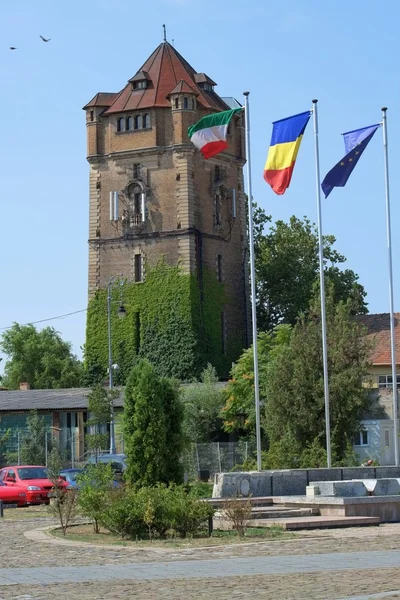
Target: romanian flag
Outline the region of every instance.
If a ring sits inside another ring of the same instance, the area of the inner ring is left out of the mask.
[[[303,135],[311,114],[311,110],[303,113],[274,122],[269,152],[267,158],[264,171],[264,178],[272,188],[276,194],[280,195],[284,194],[290,183],[295,163]]]

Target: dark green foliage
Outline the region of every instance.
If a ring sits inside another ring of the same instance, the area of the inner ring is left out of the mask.
[[[218,380],[215,369],[212,365],[208,364],[201,374],[200,378],[200,382],[195,382],[187,386],[182,392],[182,396],[184,407],[184,430],[186,439],[193,443],[212,442],[220,425],[220,420],[219,415],[224,403],[224,398],[222,390],[218,385]]]
[[[111,407],[112,403],[119,395],[118,390],[107,390],[98,383],[92,389],[88,397],[88,411],[91,415],[85,425],[95,431],[92,433],[87,433],[86,439],[88,450],[92,450],[97,453],[107,448],[110,436],[106,433],[101,433],[101,428],[107,425],[111,419]]]
[[[37,411],[33,409],[27,418],[27,433],[23,436],[21,436],[21,445],[20,452],[21,464],[30,465],[45,465],[45,447],[46,425],[45,419],[39,415]],[[48,450],[50,453],[51,447],[51,443],[49,438]]]
[[[316,449],[325,447],[325,423],[320,306],[316,301],[311,307],[307,318],[302,317],[293,329],[289,344],[282,347],[269,365],[266,381],[266,402],[263,423],[271,445],[270,453],[278,444],[293,449],[292,454],[296,455],[308,448],[309,455],[318,456],[317,461],[322,460],[322,454]],[[331,443],[337,461],[342,461],[348,452],[348,447],[360,425],[360,420],[366,416],[372,404],[368,389],[362,383],[368,372],[370,347],[362,327],[352,317],[351,302],[336,304],[329,287],[326,300],[327,316],[329,387],[330,395]],[[280,467],[289,467],[287,463]]]
[[[279,323],[295,324],[299,314],[307,311],[314,296],[318,293],[319,279],[318,234],[315,226],[306,217],[302,221],[293,215],[288,224],[278,220],[265,234],[264,227],[271,220],[262,209],[256,207],[255,216],[256,225],[255,246],[255,255],[257,279],[257,313],[259,330],[271,330]],[[325,235],[324,243],[325,281],[331,284],[333,296],[336,302],[349,300],[352,314],[366,313],[365,290],[358,282],[358,277],[351,269],[341,270],[338,266],[346,262],[346,258],[334,249],[335,237],[331,235]]]
[[[222,392],[225,403],[221,411],[224,429],[229,432],[239,430],[254,431],[255,423],[254,369],[253,346],[245,350],[231,370],[231,377]],[[263,332],[258,334],[258,356],[260,401],[264,404],[266,397],[265,387],[268,374],[268,366],[282,346],[286,346],[289,342],[292,328],[288,325],[278,325],[273,332]]]
[[[3,333],[0,348],[9,358],[5,364],[3,385],[9,389],[18,389],[21,382],[29,382],[31,389],[55,389],[77,387],[81,385],[83,374],[82,364],[71,351],[71,344],[62,340],[58,332],[53,327],[47,327],[39,331],[32,325],[20,325],[15,322],[10,329]]]
[[[154,365],[160,375],[185,380],[191,380],[199,375],[208,362],[212,363],[220,374],[227,373],[232,361],[236,359],[244,345],[243,332],[228,332],[226,355],[221,353],[221,334],[220,315],[225,304],[229,302],[222,284],[218,282],[214,273],[203,270],[201,287],[195,275],[185,275],[179,267],[171,267],[160,261],[153,269],[146,265],[146,280],[141,283],[128,283],[124,284],[123,301],[128,314],[124,320],[118,319],[116,311],[112,311],[112,329],[113,359],[120,367],[116,374],[115,384],[124,384],[133,365],[143,358],[147,359]],[[85,352],[85,366],[88,383],[98,382],[100,377],[106,373],[108,353],[107,316],[107,290],[100,290],[90,302],[88,310]],[[119,300],[119,290],[114,289],[115,301]]]
[[[99,533],[99,529],[107,503],[107,497],[112,488],[113,474],[111,463],[108,464],[98,464],[86,466],[83,472],[78,477],[79,490],[78,501],[78,507],[81,514],[92,520],[95,533]]]
[[[165,378],[160,378],[155,369],[149,362],[143,360],[131,370],[125,391],[124,430],[125,450],[127,457],[128,467],[126,475],[127,480],[137,487],[153,485],[157,483],[181,483],[183,476],[182,467],[180,461],[183,443],[182,425],[183,413],[177,385]]]
[[[181,486],[171,486],[160,485],[153,487],[144,487],[137,489],[128,487],[120,490],[113,490],[108,494],[101,520],[101,524],[112,532],[124,538],[165,537],[167,533],[176,534],[182,537],[193,536],[206,527],[208,518],[213,515],[214,509],[207,503],[193,497]]]

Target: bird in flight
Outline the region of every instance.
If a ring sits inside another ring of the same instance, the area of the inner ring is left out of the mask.
[[[52,39],[50,38],[47,39],[45,38],[41,35],[40,36],[41,40],[44,42],[48,42]]]
[[[14,47],[12,47],[12,46],[8,48],[11,50],[15,50],[18,48]]]

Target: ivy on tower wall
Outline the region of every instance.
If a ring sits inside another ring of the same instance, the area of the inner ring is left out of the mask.
[[[203,269],[201,286],[196,276],[183,273],[179,266],[173,267],[160,261],[154,268],[146,267],[146,281],[137,283],[126,283],[123,287],[123,303],[127,313],[124,320],[118,319],[117,312],[120,295],[119,285],[112,289],[112,342],[113,362],[119,366],[114,375],[115,384],[123,384],[133,364],[140,358],[146,358],[155,365],[160,375],[177,378],[186,381],[198,376],[209,361],[214,366],[220,376],[227,376],[233,360],[237,359],[243,349],[243,338],[236,332],[227,332],[225,354],[222,353],[221,330],[221,315],[224,305],[229,303],[223,284],[218,282],[214,273]],[[85,363],[88,385],[92,384],[94,379],[106,376],[108,363],[107,296],[107,290],[99,290],[88,306],[85,352]]]

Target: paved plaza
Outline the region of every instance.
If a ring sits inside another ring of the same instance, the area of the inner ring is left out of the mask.
[[[0,600],[48,600],[52,598],[90,600],[119,600],[123,598],[145,598],[149,600],[168,600],[208,598],[237,599],[263,598],[282,600],[302,599],[329,600],[361,600],[385,598],[400,598],[400,525],[302,533],[300,538],[271,540],[264,542],[200,548],[181,547],[165,548],[82,545],[52,539],[37,530],[55,522],[45,516],[32,519],[21,518],[16,520],[0,519]]]

